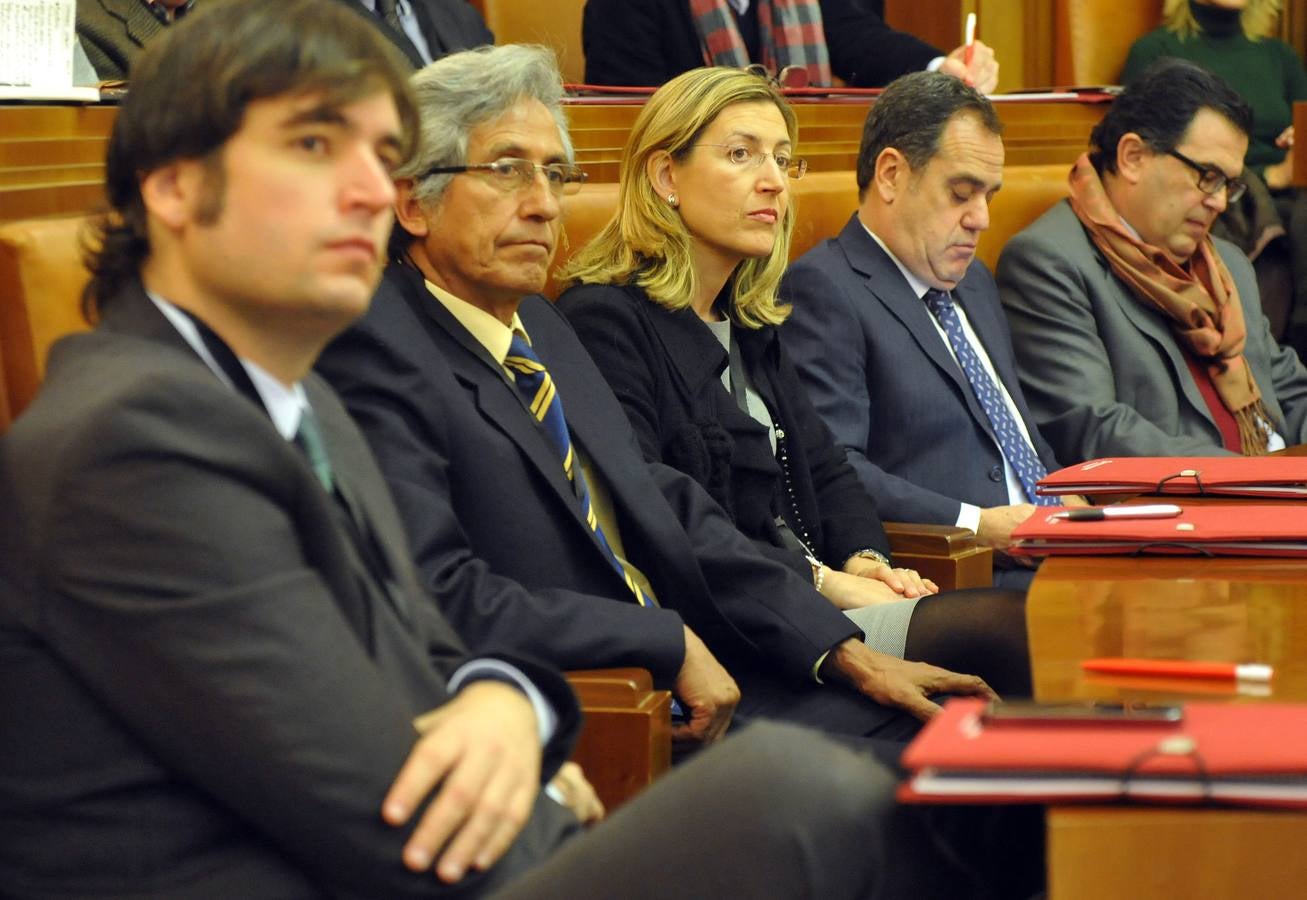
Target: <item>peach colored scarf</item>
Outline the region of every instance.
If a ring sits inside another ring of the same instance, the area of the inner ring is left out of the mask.
[[[1138,299],[1155,307],[1169,318],[1174,335],[1207,369],[1219,397],[1236,420],[1244,455],[1262,455],[1267,452],[1268,432],[1262,423],[1271,421],[1243,352],[1247,333],[1236,285],[1208,235],[1185,267],[1174,262],[1160,249],[1142,242],[1125,228],[1086,153],[1074,164],[1070,176],[1070,205],[1115,273],[1130,287]]]

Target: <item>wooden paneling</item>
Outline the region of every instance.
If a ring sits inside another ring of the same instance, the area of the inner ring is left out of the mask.
[[[919,0],[885,0],[885,21],[894,28],[911,33],[947,52],[962,44],[963,26],[966,14],[977,10],[982,0],[930,0],[926,3]]]

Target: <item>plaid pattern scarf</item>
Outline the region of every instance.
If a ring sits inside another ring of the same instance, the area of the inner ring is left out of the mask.
[[[830,86],[832,77],[818,0],[756,0],[763,60],[750,60],[727,0],[690,0],[690,8],[702,45],[705,65],[743,67],[758,61],[774,74],[789,66],[796,66],[807,70],[810,86]]]

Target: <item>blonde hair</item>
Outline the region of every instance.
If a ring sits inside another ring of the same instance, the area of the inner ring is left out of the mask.
[[[699,137],[725,108],[742,103],[771,102],[781,111],[791,143],[797,144],[797,119],[778,92],[763,79],[739,69],[712,67],[690,70],[667,82],[651,96],[631,129],[620,166],[617,210],[598,235],[569,261],[560,274],[565,281],[604,284],[635,282],[658,304],[673,311],[689,307],[699,285],[693,262],[690,233],[675,209],[656,193],[646,174],[646,163],[656,153],[664,150],[680,161],[692,150]],[[744,327],[755,328],[783,323],[790,308],[777,304],[777,291],[786,267],[796,208],[792,199],[782,219],[775,243],[767,256],[743,260],[734,273],[731,303],[734,319]]]
[[[1283,0],[1251,0],[1241,13],[1241,27],[1245,37],[1255,41],[1273,35]],[[1165,0],[1163,11],[1163,21],[1166,28],[1184,39],[1195,37],[1201,32],[1190,8],[1189,0]]]

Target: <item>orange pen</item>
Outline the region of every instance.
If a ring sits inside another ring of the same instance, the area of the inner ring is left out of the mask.
[[[1111,674],[1239,680],[1265,682],[1270,681],[1273,675],[1272,666],[1262,664],[1243,664],[1220,662],[1131,658],[1099,658],[1082,661],[1081,666],[1086,671]]]

